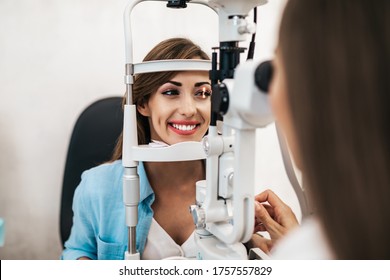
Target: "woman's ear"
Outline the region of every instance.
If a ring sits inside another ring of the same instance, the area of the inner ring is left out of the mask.
[[[139,105],[137,105],[137,109],[140,114],[146,117],[150,117],[150,110],[148,105],[147,102],[145,102]]]

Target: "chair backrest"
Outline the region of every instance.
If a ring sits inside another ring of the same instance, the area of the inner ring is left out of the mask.
[[[109,160],[123,127],[122,97],[110,97],[101,99],[88,106],[80,115],[75,124],[71,137],[67,155],[64,173],[62,189],[60,215],[60,232],[62,244],[69,238],[70,233],[73,222],[73,216],[72,205],[74,192],[81,180],[81,176],[82,172]]]

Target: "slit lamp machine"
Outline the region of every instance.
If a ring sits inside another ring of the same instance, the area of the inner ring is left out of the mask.
[[[126,213],[126,225],[128,229],[128,249],[125,253],[124,259],[140,259],[140,255],[136,248],[136,228],[138,219],[139,187],[139,178],[137,172],[138,161],[178,161],[206,159],[206,179],[196,183],[196,201],[189,207],[195,223],[195,239],[198,259],[232,259],[265,258],[261,251],[253,251],[256,257],[249,256],[243,244],[252,237],[254,226],[254,206],[256,129],[265,127],[274,121],[268,102],[267,90],[272,73],[270,61],[261,62],[253,60],[253,44],[248,51],[248,59],[240,64],[240,55],[246,50],[238,44],[248,40],[248,36],[253,36],[256,30],[256,15],[254,21],[248,20],[248,14],[259,6],[265,5],[268,0],[170,0],[151,0],[167,2],[167,8],[189,8],[193,4],[203,5],[215,11],[219,19],[219,46],[215,48],[211,61],[197,60],[163,60],[138,63],[133,63],[133,50],[131,26],[131,15],[133,8],[144,0],[130,0],[125,8],[124,17],[125,43],[125,79],[127,103],[124,107],[124,120],[122,161],[124,169],[123,182],[123,197]],[[147,145],[137,145],[136,105],[132,103],[132,87],[135,74],[164,71],[188,71],[198,70],[209,71],[212,88],[211,122],[208,135],[203,138],[202,142],[184,142],[161,148],[151,148]],[[278,132],[282,156],[287,174],[298,198],[303,218],[310,212],[303,188],[298,183],[285,142]],[[223,120],[221,133],[216,130],[218,120]]]

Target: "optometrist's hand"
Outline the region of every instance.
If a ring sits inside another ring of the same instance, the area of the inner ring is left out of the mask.
[[[264,252],[264,253],[269,254],[274,244],[273,241],[263,236],[257,232],[258,233],[253,234],[251,238],[245,245],[248,250],[252,248],[258,248]]]
[[[270,239],[265,238],[257,234],[254,234],[252,240],[252,245],[258,247],[267,254],[270,251],[276,242],[288,232],[292,229],[299,225],[297,218],[290,207],[286,204],[271,190],[267,190],[255,196],[255,225],[254,232],[265,231],[269,232]]]

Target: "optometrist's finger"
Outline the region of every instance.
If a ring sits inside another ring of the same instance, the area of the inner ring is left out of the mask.
[[[267,202],[273,207],[279,207],[283,206],[283,207],[287,205],[271,190],[268,189],[255,196],[255,200],[262,203]]]

